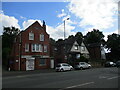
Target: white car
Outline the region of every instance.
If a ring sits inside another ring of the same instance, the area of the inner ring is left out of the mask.
[[[56,71],[68,71],[73,70],[73,67],[70,65],[66,63],[60,63],[56,66],[55,70],[56,68]]]
[[[85,62],[77,62],[75,65],[75,69],[82,69],[80,70],[85,69],[91,68],[91,65]]]

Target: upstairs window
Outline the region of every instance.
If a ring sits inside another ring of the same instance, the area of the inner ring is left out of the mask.
[[[43,49],[41,48],[43,48],[41,44],[32,44],[32,52],[42,52]]]
[[[47,45],[44,45],[44,52],[47,52]]]
[[[44,41],[44,35],[42,34],[40,34],[40,41]]]
[[[32,44],[32,52],[36,52],[36,48],[35,50],[36,47],[36,44]]]
[[[83,45],[81,48],[82,51],[85,51],[85,47]]]
[[[77,50],[78,50],[78,45],[75,45],[74,49]]]
[[[41,53],[43,50],[43,48],[41,44],[39,44],[39,49]]]
[[[25,52],[29,52],[29,44],[25,44]]]
[[[34,40],[34,33],[30,32],[29,35],[29,40]]]

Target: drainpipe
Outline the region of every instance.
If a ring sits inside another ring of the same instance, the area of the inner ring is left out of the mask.
[[[19,48],[19,72],[20,70],[21,62],[20,64],[21,60],[21,34],[20,32],[20,37]]]

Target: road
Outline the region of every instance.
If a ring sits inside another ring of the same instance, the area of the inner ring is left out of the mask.
[[[120,77],[120,75],[118,75],[118,68],[114,67],[110,68],[97,68],[82,70],[78,70],[63,72],[58,72],[46,73],[42,73],[27,75],[12,76],[8,77],[3,77],[3,87],[1,88],[59,88],[59,90],[64,90],[72,88],[118,88],[118,80]]]

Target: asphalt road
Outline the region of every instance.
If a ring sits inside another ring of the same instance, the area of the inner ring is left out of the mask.
[[[59,90],[64,90],[72,88],[118,88],[118,83],[120,76],[119,74],[118,76],[118,68],[114,67],[110,68],[98,68],[82,70],[78,70],[63,72],[59,72],[43,73],[27,75],[23,75],[7,77],[3,77],[2,86],[2,88],[59,88]]]

